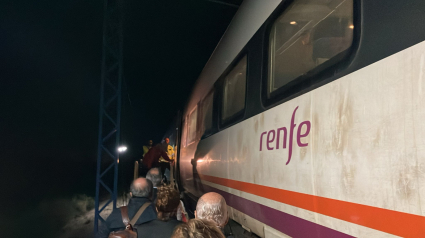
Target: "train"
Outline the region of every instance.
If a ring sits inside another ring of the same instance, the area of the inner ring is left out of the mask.
[[[197,80],[187,103],[170,129],[177,154],[176,169],[174,175],[188,211],[193,214],[197,198],[210,191],[219,193],[227,200],[230,218],[242,225],[245,229],[262,237],[425,237],[425,0],[244,0]]]

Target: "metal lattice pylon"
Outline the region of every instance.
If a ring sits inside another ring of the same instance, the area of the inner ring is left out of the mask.
[[[95,209],[94,232],[96,234],[99,228],[99,220],[104,223],[104,219],[100,216],[101,212],[112,202],[115,209],[117,198],[117,189],[119,154],[117,150],[120,142],[120,127],[121,105],[121,90],[123,70],[123,45],[122,22],[122,0],[105,0],[104,5],[103,40],[103,48],[101,80],[101,88],[99,118],[98,151],[97,160],[96,188]],[[110,198],[100,209],[99,204],[102,186],[106,191]]]

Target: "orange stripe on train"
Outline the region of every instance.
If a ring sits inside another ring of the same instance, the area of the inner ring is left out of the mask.
[[[200,175],[201,179],[207,181],[217,184],[235,189],[279,202],[339,219],[402,237],[425,237],[425,217],[417,215],[406,213],[370,206],[322,197],[301,193],[281,189],[239,181],[206,175]]]

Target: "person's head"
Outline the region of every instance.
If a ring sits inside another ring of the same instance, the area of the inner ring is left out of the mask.
[[[214,222],[208,220],[194,219],[190,219],[189,222],[181,224],[175,228],[174,232],[173,233],[172,238],[225,238],[224,234],[221,231],[215,224]]]
[[[133,197],[144,197],[149,198],[151,195],[153,187],[152,186],[152,182],[144,178],[139,178],[135,180],[134,180],[131,185],[130,188],[130,195]]]
[[[153,141],[151,140],[149,140],[148,143],[149,146],[152,146],[153,145]]]
[[[227,224],[228,220],[228,216],[227,205],[225,199],[218,193],[211,192],[205,194],[199,198],[196,208],[195,215],[196,218],[208,220],[213,221],[218,227],[223,228]]]
[[[170,141],[169,138],[165,138],[165,143],[168,144],[169,144]]]
[[[171,186],[163,186],[158,188],[156,204],[155,205],[157,212],[158,219],[163,221],[167,221],[172,217],[176,216],[177,209],[180,204],[180,196],[178,191],[176,190]]]
[[[149,170],[146,176],[146,180],[147,179],[153,182],[153,187],[159,187],[161,184],[162,179],[162,175],[159,170],[158,168],[153,168]]]

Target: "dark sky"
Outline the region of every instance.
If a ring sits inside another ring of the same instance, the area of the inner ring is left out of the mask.
[[[96,151],[98,127],[98,114],[102,48],[103,1],[99,0],[36,0],[7,0],[0,3],[0,182],[4,207],[0,213],[0,223],[3,228],[29,213],[43,201],[83,194],[94,196]],[[141,145],[151,137],[157,142],[162,137],[176,113],[185,103],[195,81],[217,44],[237,9],[204,0],[174,0],[152,1],[131,0],[125,1],[124,22],[124,71],[125,83],[123,93],[122,136],[124,142],[130,147],[124,158],[130,160],[140,157]],[[33,219],[44,219],[48,214],[40,215]],[[227,0],[232,3],[240,4],[242,0]]]

